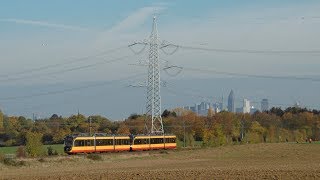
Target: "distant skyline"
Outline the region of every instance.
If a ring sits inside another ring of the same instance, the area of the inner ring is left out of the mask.
[[[54,105],[41,107],[41,112],[47,115],[52,113],[67,114],[76,111],[80,103],[75,100],[79,95],[86,99],[85,103],[96,104],[98,110],[89,110],[85,113],[99,113],[107,116],[109,111],[113,111],[111,117],[117,119],[123,118],[132,113],[144,111],[145,95],[144,89],[131,89],[128,85],[145,82],[145,75],[137,76],[146,72],[146,67],[132,65],[147,60],[147,47],[144,53],[136,55],[126,46],[134,42],[147,38],[150,34],[153,14],[157,16],[160,39],[180,45],[222,49],[288,50],[320,50],[320,2],[316,0],[301,1],[297,0],[269,1],[238,0],[217,1],[219,0],[189,1],[180,0],[174,1],[128,1],[90,1],[80,0],[75,2],[59,0],[53,1],[30,0],[26,1],[11,0],[0,2],[0,107],[5,113],[30,116],[31,112],[36,112],[40,108],[32,108],[50,102],[61,103],[61,108]],[[225,72],[266,76],[287,76],[320,78],[319,68],[320,68],[319,54],[271,54],[227,53],[181,49],[172,55],[160,54],[163,65],[167,64],[185,67],[178,76],[162,71],[163,81],[173,82],[186,81],[215,92],[220,97],[223,93],[226,98],[231,89],[235,90],[237,95],[267,98],[272,102],[288,104],[298,101],[311,107],[319,108],[319,97],[320,81],[247,78],[247,84],[235,82],[237,75],[217,74],[201,71],[193,71],[187,68],[210,69]],[[55,94],[27,99],[5,100],[9,97],[29,96],[34,94],[61,91],[91,84],[116,80],[116,85],[98,86],[89,91],[83,90]],[[162,91],[163,109],[188,102],[180,94],[171,99],[165,87]],[[109,96],[118,96],[113,107],[101,108]],[[126,102],[130,95],[135,95],[136,107],[132,107]],[[182,83],[180,88],[185,91],[194,88]],[[220,83],[221,79],[230,79],[234,84]],[[89,98],[89,93],[99,91],[94,98]],[[211,83],[202,82],[206,79],[212,79]],[[103,53],[107,50],[119,48],[111,52]],[[209,97],[216,94],[204,93]],[[204,84],[194,83],[198,80]],[[117,94],[122,91],[125,95]],[[29,107],[24,109],[24,105]]]

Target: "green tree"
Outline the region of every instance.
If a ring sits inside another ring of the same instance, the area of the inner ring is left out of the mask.
[[[247,140],[248,142],[253,143],[257,143],[264,142],[264,138],[263,136],[265,132],[265,128],[261,126],[259,122],[255,121],[253,122],[252,123],[248,133],[246,134]]]
[[[4,119],[2,111],[0,109],[0,133],[4,132]]]
[[[64,139],[66,136],[66,135],[71,134],[71,133],[70,129],[66,128],[61,128],[60,131],[55,133],[53,137],[53,142],[56,143],[63,143]]]
[[[203,146],[209,146],[207,147],[213,146],[213,142],[214,136],[213,131],[207,128],[206,127],[203,131]]]
[[[224,133],[223,134],[223,129],[221,124],[217,123],[215,123],[212,128],[212,129],[205,128],[203,132],[203,145],[206,146],[220,146],[226,144],[226,137]]]
[[[31,157],[37,157],[45,154],[44,149],[42,142],[42,137],[43,135],[41,133],[29,132],[26,135],[26,150],[27,154]]]
[[[18,128],[19,130],[21,126],[20,125],[18,122],[18,118],[16,117],[12,117],[4,116],[4,130],[7,137],[6,142],[5,140],[5,145],[8,146],[16,145],[17,140],[16,142],[18,135],[19,137],[19,133]]]
[[[71,131],[74,132],[78,133],[78,132],[82,133],[81,132],[80,124],[82,124],[86,123],[86,119],[87,120],[85,116],[81,114],[77,114],[79,115],[74,115],[70,116],[67,120],[67,124],[69,125]]]
[[[214,130],[214,145],[217,146],[225,145],[226,143],[226,137],[224,133],[223,134],[223,130],[222,125],[218,124],[215,124],[214,127],[213,132]]]

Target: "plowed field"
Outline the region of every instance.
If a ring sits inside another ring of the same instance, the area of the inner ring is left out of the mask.
[[[85,155],[51,157],[42,159],[23,159],[28,165],[20,167],[0,165],[0,179],[95,179],[320,179],[320,144],[302,144],[286,143],[276,144],[237,145],[214,148],[159,151],[151,151],[101,154],[103,160],[97,161],[87,159]]]

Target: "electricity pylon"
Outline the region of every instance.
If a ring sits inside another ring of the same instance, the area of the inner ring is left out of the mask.
[[[146,120],[148,123],[151,119],[151,129],[150,133],[153,134],[158,133],[163,134],[164,132],[161,114],[161,107],[160,84],[160,72],[159,53],[160,43],[159,45],[157,26],[156,21],[156,17],[153,18],[153,22],[152,31],[149,40],[150,49],[149,50],[148,74],[147,85],[147,95],[146,112],[147,118]]]
[[[159,61],[159,51],[162,47],[169,46],[164,43],[160,43],[158,35],[156,20],[156,18],[154,15],[153,20],[152,31],[149,38],[143,42],[136,42],[128,46],[130,47],[138,44],[142,44],[149,47],[148,64],[148,73],[146,86],[147,88],[146,111],[146,129],[147,133],[154,134],[164,134],[164,130],[162,121],[161,112],[161,103],[160,88],[161,84],[160,73],[160,69],[161,69]],[[150,126],[151,124],[151,129],[149,130]]]

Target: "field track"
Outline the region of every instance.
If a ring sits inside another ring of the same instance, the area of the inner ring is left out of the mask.
[[[6,166],[0,163],[0,179],[95,179],[320,179],[320,144],[316,144],[275,143],[273,144],[253,144],[239,145],[202,149],[193,149],[161,151],[150,151],[127,153],[111,153],[101,154],[103,160],[99,161],[88,160],[85,155],[67,156],[44,158],[40,163],[39,159],[23,159],[27,162],[27,166],[18,167]]]

